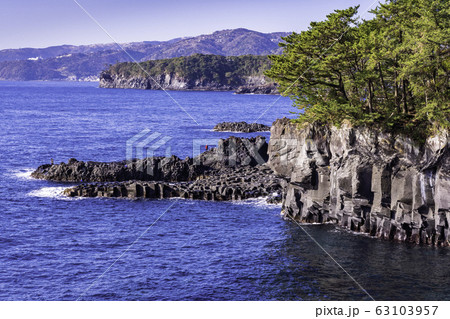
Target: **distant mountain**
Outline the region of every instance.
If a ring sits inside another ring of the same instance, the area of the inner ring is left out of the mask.
[[[95,44],[91,45],[74,46],[70,45],[53,46],[46,48],[28,48],[0,50],[0,80],[97,80],[101,71],[111,64],[134,61],[116,44]],[[230,56],[234,56],[250,54],[255,55],[280,54],[281,48],[277,45],[281,41],[281,37],[290,34],[285,32],[267,33],[262,33],[241,28],[230,30],[217,31],[212,34],[186,38],[178,38],[167,41],[146,41],[121,44],[135,60],[140,61],[169,58],[192,55],[197,53]]]

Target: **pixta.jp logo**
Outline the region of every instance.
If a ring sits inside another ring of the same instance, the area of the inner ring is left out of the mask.
[[[129,165],[135,162],[139,159],[144,159],[148,157],[154,157],[156,152],[167,157],[171,157],[171,146],[166,144],[173,138],[165,136],[158,132],[153,132],[149,129],[145,129],[140,132],[127,140],[126,145],[126,159]],[[141,164],[141,170],[143,167]],[[137,167],[139,170],[139,165]]]

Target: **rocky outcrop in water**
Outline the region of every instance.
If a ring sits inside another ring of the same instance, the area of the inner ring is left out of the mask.
[[[161,181],[174,182],[191,181],[209,171],[216,171],[226,167],[255,166],[267,162],[268,158],[267,150],[268,145],[264,137],[259,136],[251,138],[238,138],[233,136],[226,139],[220,139],[217,147],[202,153],[194,158],[187,157],[183,160],[175,156],[167,157],[153,157],[131,161],[109,162],[85,162],[74,159],[54,165],[46,164],[39,167],[31,174],[33,178],[62,182],[106,182],[135,180],[148,181]]]
[[[245,83],[235,89],[235,94],[263,94],[270,95],[279,94],[278,90],[278,86],[275,82],[269,81],[266,77],[262,76],[251,76],[245,78]]]
[[[268,131],[270,130],[270,127],[263,124],[255,123],[249,123],[242,121],[244,122],[223,122],[218,124],[214,126],[213,130],[216,131],[242,132],[247,133],[253,132]]]
[[[424,145],[417,145],[411,139],[364,128],[354,128],[345,125],[339,129],[335,127],[306,126],[300,129],[287,119],[276,120],[271,129],[271,137],[269,145],[269,166],[279,175],[290,180],[284,187],[283,210],[284,215],[301,222],[312,223],[321,223],[332,221],[353,231],[365,233],[381,238],[404,242],[440,245],[449,245],[450,197],[450,164],[448,132],[429,138]]]
[[[201,154],[194,158],[186,158],[182,160],[175,156],[169,157],[155,157],[136,160],[106,163],[100,162],[84,162],[71,159],[66,163],[54,165],[47,164],[40,167],[31,174],[36,178],[64,182],[83,182],[85,183],[65,190],[65,195],[73,197],[101,197],[164,198],[177,197],[194,199],[215,200],[236,200],[268,196],[270,202],[276,202],[281,200],[281,190],[282,178],[276,177],[266,163],[268,159],[267,149],[268,145],[265,138],[259,136],[249,139],[233,137],[220,140],[217,147]]]
[[[256,94],[273,95],[280,94],[278,90],[278,86],[272,83],[267,84],[261,83],[260,84],[252,85],[240,86],[236,89],[234,93],[237,94]]]
[[[200,165],[196,166],[192,165],[193,161],[190,158],[182,160],[175,156],[170,157],[155,157],[142,159],[131,161],[109,162],[83,162],[72,158],[66,163],[63,162],[55,165],[46,164],[41,166],[30,175],[35,178],[63,182],[106,182],[136,180],[160,180],[176,182],[179,181],[188,181],[203,173],[206,167]]]

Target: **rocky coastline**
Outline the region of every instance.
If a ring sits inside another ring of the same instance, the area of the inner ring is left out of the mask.
[[[187,91],[233,91],[237,94],[279,94],[276,83],[268,82],[264,76],[254,76],[244,77],[237,83],[233,85],[222,83],[219,81],[210,81],[199,79],[194,80],[185,78],[173,73],[163,73],[155,75],[151,77],[129,76],[118,75],[105,71],[100,74],[99,85],[100,88],[138,89],[147,90],[164,90]]]
[[[365,128],[354,128],[345,124],[341,128],[311,125],[301,127],[285,118],[273,122],[269,144],[263,137],[245,138],[232,137],[220,140],[218,147],[207,151],[194,158],[158,157],[110,163],[82,162],[72,159],[67,163],[42,165],[31,175],[36,178],[62,182],[78,182],[82,184],[66,189],[63,194],[72,197],[166,198],[174,197],[203,200],[240,200],[265,196],[268,202],[282,204],[282,216],[303,223],[334,223],[341,227],[378,238],[407,243],[442,246],[448,246],[450,238],[449,226],[450,216],[450,174],[449,135],[446,131],[428,139],[423,146],[406,137],[389,134]]]
[[[85,162],[71,159],[66,163],[52,165],[48,164],[40,166],[31,176],[35,178],[61,182],[79,182],[83,184],[64,190],[64,194],[70,197],[116,197],[139,198],[166,198],[177,197],[189,199],[214,200],[241,200],[250,198],[267,197],[268,202],[275,203],[281,201],[281,190],[282,178],[275,176],[267,164],[268,156],[267,151],[268,145],[265,138],[259,136],[252,138],[242,138],[232,137],[220,140],[217,147],[207,151],[194,158],[181,159],[175,156],[169,157],[155,157],[126,161],[105,163],[101,162]]]

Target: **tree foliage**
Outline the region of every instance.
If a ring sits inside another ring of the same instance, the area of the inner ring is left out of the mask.
[[[371,11],[374,18],[360,22],[357,18],[358,7],[352,7],[345,10],[338,10],[328,15],[326,21],[312,22],[308,30],[300,33],[295,33],[283,38],[284,42],[280,43],[284,50],[281,56],[273,55],[269,57],[273,63],[271,69],[265,73],[280,84],[280,92],[291,97],[295,106],[301,110],[297,122],[320,123],[340,126],[345,119],[356,125],[376,126],[396,132],[407,133],[418,139],[422,139],[438,129],[450,127],[450,109],[449,104],[450,8],[448,0],[390,0]]]

